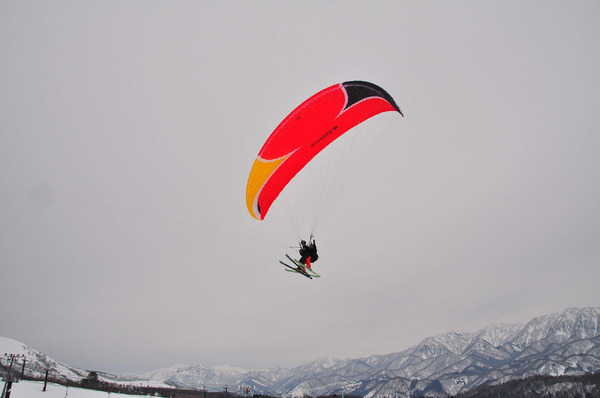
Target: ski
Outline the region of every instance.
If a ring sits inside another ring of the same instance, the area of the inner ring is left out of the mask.
[[[300,261],[296,260],[291,257],[286,253],[286,257],[291,261],[298,266],[303,268],[306,272],[311,274],[312,277],[318,278],[321,276],[318,274],[310,268],[306,267],[306,265],[302,264]]]
[[[291,261],[295,264],[303,268],[306,268],[306,266],[300,262],[300,261],[293,258],[291,256],[286,253],[285,256]]]
[[[287,267],[292,271],[290,272],[295,272],[300,274],[310,279],[312,279],[312,276],[307,273],[303,268],[298,268],[300,269],[291,266],[284,262],[280,260],[279,262],[286,267]],[[288,271],[287,268],[286,271]]]

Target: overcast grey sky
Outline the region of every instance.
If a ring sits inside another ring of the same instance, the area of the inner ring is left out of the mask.
[[[169,1],[2,1],[0,8],[0,334],[25,343],[69,365],[112,372],[151,370],[179,363],[210,365],[227,364],[251,369],[296,366],[325,355],[348,358],[401,351],[429,336],[453,330],[475,331],[493,322],[517,322],[570,307],[600,306],[600,250],[600,48],[599,1],[369,1],[247,2]],[[405,113],[379,141],[318,232],[321,280],[310,280],[284,272],[278,263],[288,244],[269,220],[260,223],[249,216],[245,203],[245,184],[254,158],[271,131],[298,103],[331,84],[354,79],[371,81],[387,89]]]

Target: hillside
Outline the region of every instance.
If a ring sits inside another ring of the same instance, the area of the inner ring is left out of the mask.
[[[484,385],[473,389],[467,392],[456,395],[454,398],[495,398],[499,397],[510,398],[531,398],[544,397],[567,398],[600,398],[600,373],[596,373],[592,375],[576,376],[534,376],[523,379],[514,380],[497,385]]]

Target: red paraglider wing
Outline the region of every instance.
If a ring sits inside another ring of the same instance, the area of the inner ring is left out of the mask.
[[[322,150],[347,131],[366,120],[382,112],[395,111],[403,114],[390,95],[376,84],[360,81],[353,81],[334,85],[321,91],[304,102],[285,118],[268,138],[257,156],[249,176],[246,193],[247,206],[251,215],[260,220],[264,219],[273,202],[288,183],[302,168]]]

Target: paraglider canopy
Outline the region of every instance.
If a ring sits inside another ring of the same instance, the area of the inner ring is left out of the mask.
[[[375,84],[363,81],[349,81],[331,86],[317,93],[302,103],[284,119],[267,139],[255,160],[248,179],[246,194],[246,202],[249,213],[258,220],[264,219],[273,203],[293,177],[320,152],[349,130],[374,116],[384,112],[402,112],[391,96],[383,89]]]

